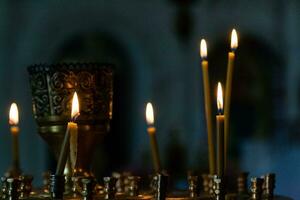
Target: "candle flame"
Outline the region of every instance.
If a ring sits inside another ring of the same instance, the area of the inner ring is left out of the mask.
[[[79,103],[77,93],[75,92],[73,96],[72,103],[71,117],[73,120],[77,118],[80,114],[79,109]]]
[[[146,120],[148,125],[153,125],[154,123],[154,116],[153,107],[151,103],[149,103],[151,102],[147,103],[146,108]]]
[[[202,39],[200,43],[200,55],[202,59],[205,59],[207,56],[207,47],[205,39]]]
[[[19,117],[18,108],[16,103],[12,103],[10,108],[9,115],[9,124],[12,125],[17,125],[19,121]]]
[[[223,109],[223,95],[222,86],[220,82],[218,82],[217,91],[217,107],[219,111],[222,111]]]
[[[235,29],[233,29],[231,35],[231,49],[234,50],[238,47],[238,38],[237,33]]]

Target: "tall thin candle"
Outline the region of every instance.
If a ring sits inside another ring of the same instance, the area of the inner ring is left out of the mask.
[[[232,83],[233,75],[235,56],[235,50],[237,49],[238,45],[238,40],[237,33],[235,29],[233,29],[231,35],[231,50],[228,54],[228,59],[227,74],[226,83],[225,96],[225,100],[224,115],[226,116],[225,123],[225,148],[224,152],[225,160],[225,169],[227,165],[229,142],[229,131],[230,111],[230,105],[231,99]]]
[[[206,41],[202,38],[200,45],[200,54],[202,61],[201,63],[202,67],[203,80],[204,96],[205,113],[206,117],[207,136],[208,140],[208,146],[209,168],[210,174],[214,174],[215,172],[215,149],[213,139],[212,117],[211,112],[211,108],[210,89],[209,78],[208,69],[207,52],[207,48]]]
[[[68,154],[70,149],[70,135],[77,135],[78,131],[78,128],[77,123],[75,123],[76,118],[80,115],[79,110],[79,104],[78,99],[76,91],[73,96],[72,105],[71,117],[71,121],[69,122],[68,123],[67,128],[64,139],[62,145],[58,162],[56,170],[56,175],[63,175],[64,169],[68,158]]]
[[[16,103],[12,103],[10,108],[9,115],[9,124],[11,125],[10,129],[12,136],[12,151],[13,159],[12,174],[13,172],[16,176],[20,171],[20,167],[19,154],[19,129],[18,125],[19,121],[19,115],[18,108]]]
[[[217,175],[221,177],[223,177],[224,173],[224,118],[225,118],[223,114],[223,95],[221,83],[219,81],[218,85],[217,94],[217,102],[218,114],[216,117],[217,135]]]
[[[147,103],[146,110],[146,119],[148,126],[147,131],[150,138],[150,142],[152,155],[154,168],[155,172],[160,172],[161,168],[161,164],[159,154],[158,146],[156,136],[156,130],[153,124],[154,124],[154,115],[153,108],[151,103]]]

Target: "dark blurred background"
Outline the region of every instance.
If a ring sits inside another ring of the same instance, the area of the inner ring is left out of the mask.
[[[293,0],[238,1],[206,0],[153,0],[67,1],[30,1],[2,0],[0,4],[0,92],[0,131],[0,173],[4,174],[11,162],[11,137],[8,124],[8,110],[11,102],[15,100],[19,104],[21,133],[20,137],[21,153],[21,165],[24,171],[35,176],[35,184],[40,186],[42,172],[55,166],[46,144],[38,135],[32,114],[31,95],[26,66],[37,63],[46,63],[86,61],[108,62],[115,64],[114,116],[112,123],[112,130],[98,148],[94,158],[94,171],[99,176],[110,174],[113,171],[132,171],[143,174],[150,173],[152,169],[144,112],[146,102],[151,101],[154,106],[158,141],[163,161],[163,165],[177,180],[176,187],[184,187],[186,171],[193,170],[208,171],[207,138],[204,117],[202,75],[199,56],[199,42],[202,37],[207,38],[212,92],[212,100],[215,100],[215,92],[216,84],[220,79],[224,84],[231,29],[236,28],[239,34],[239,45],[233,81],[230,150],[230,170],[234,173],[241,171],[250,171],[252,176],[259,176],[268,172],[275,172],[277,176],[277,192],[299,199],[300,169],[300,133],[299,124],[300,80],[299,61],[300,47],[300,2]]]

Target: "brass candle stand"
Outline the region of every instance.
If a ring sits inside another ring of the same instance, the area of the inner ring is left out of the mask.
[[[43,174],[43,187],[39,189],[32,188],[33,177],[24,175],[16,177],[1,177],[1,199],[15,200],[20,199],[64,199],[77,200],[81,199],[88,200],[159,200],[291,200],[291,198],[279,196],[274,193],[275,187],[275,174],[270,173],[259,178],[255,177],[251,178],[251,184],[248,188],[248,172],[243,172],[236,177],[228,177],[209,174],[202,174],[188,173],[186,181],[189,186],[183,191],[176,191],[168,185],[169,176],[164,172],[158,170],[150,177],[150,184],[142,187],[144,179],[129,172],[123,173],[114,173],[109,177],[104,177],[102,181],[96,180],[90,170],[90,165],[94,148],[101,138],[109,129],[109,122],[112,116],[113,74],[111,65],[105,64],[77,63],[76,64],[36,65],[28,67],[32,92],[33,111],[38,127],[38,133],[49,144],[57,159],[71,110],[71,99],[75,90],[78,94],[80,102],[80,115],[76,121],[79,127],[78,132],[77,157],[76,163],[70,174],[60,175]],[[227,184],[234,181],[236,185],[233,191],[228,190]]]
[[[205,186],[207,180],[202,179],[202,185],[199,181],[199,176],[193,175],[187,177],[188,187],[185,191],[178,192],[170,190],[168,186],[168,175],[161,173],[156,173],[152,178],[152,184],[145,188],[141,188],[140,182],[144,180],[137,176],[130,176],[119,179],[112,177],[103,177],[103,186],[93,177],[77,177],[72,178],[72,183],[77,186],[73,188],[71,193],[64,193],[65,180],[64,176],[53,175],[49,177],[49,195],[43,195],[40,191],[32,190],[31,181],[32,183],[32,177],[7,178],[3,177],[1,179],[1,198],[14,200],[19,199],[70,199],[78,200],[82,199],[87,200],[95,199],[104,200],[114,199],[125,200],[220,200],[224,199],[229,200],[292,200],[292,199],[284,196],[274,195],[275,181],[275,174],[268,174],[260,178],[256,177],[251,178],[251,183],[250,187],[246,187],[248,179],[242,174],[236,178],[236,188],[233,194],[227,191],[226,190],[226,182],[223,178],[216,175],[213,176],[213,184],[210,186],[212,193],[200,186]],[[128,190],[119,190],[118,185],[125,185],[126,180],[130,182],[127,182]],[[121,180],[121,184],[116,183]]]

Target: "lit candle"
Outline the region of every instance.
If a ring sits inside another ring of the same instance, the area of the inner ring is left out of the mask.
[[[152,155],[154,168],[155,172],[159,172],[161,169],[161,167],[159,153],[156,136],[156,130],[154,126],[154,115],[153,108],[151,103],[147,103],[146,110],[146,119],[148,126],[147,131],[150,138],[150,142]]]
[[[204,39],[202,39],[200,45],[200,54],[202,61],[201,63],[202,67],[203,80],[204,94],[204,99],[206,119],[206,123],[208,138],[208,144],[209,164],[209,168],[210,174],[214,174],[215,172],[215,159],[214,157],[215,153],[215,149],[213,139],[212,119],[211,114],[211,107],[209,79],[208,68],[207,53],[207,47],[206,43]]]
[[[232,86],[232,82],[234,66],[235,54],[235,50],[237,49],[238,45],[238,40],[237,33],[235,29],[233,29],[231,35],[231,52],[228,53],[228,59],[227,74],[226,83],[225,96],[225,100],[224,115],[226,116],[225,123],[225,152],[224,150],[225,158],[225,165],[226,167],[228,153],[229,139],[229,130],[230,110],[231,94]]]
[[[16,103],[12,103],[10,108],[9,115],[9,119],[10,129],[12,136],[12,151],[13,159],[12,174],[18,175],[15,173],[19,173],[20,172],[19,155],[19,142],[18,137],[19,133],[19,129],[18,125],[19,121],[19,117],[18,108]]]
[[[76,118],[80,115],[79,110],[79,104],[78,99],[76,91],[73,96],[72,102],[71,121],[67,123],[67,128],[64,139],[62,145],[59,157],[56,171],[56,175],[63,175],[64,169],[68,158],[68,154],[70,149],[70,137],[73,137],[73,134],[77,139],[78,129],[77,123],[75,123]],[[75,157],[75,161],[72,162],[76,162],[76,158]]]
[[[217,102],[218,114],[216,117],[217,135],[217,176],[218,174],[221,178],[224,174],[224,124],[223,105],[223,95],[221,83],[219,81],[217,91]]]

